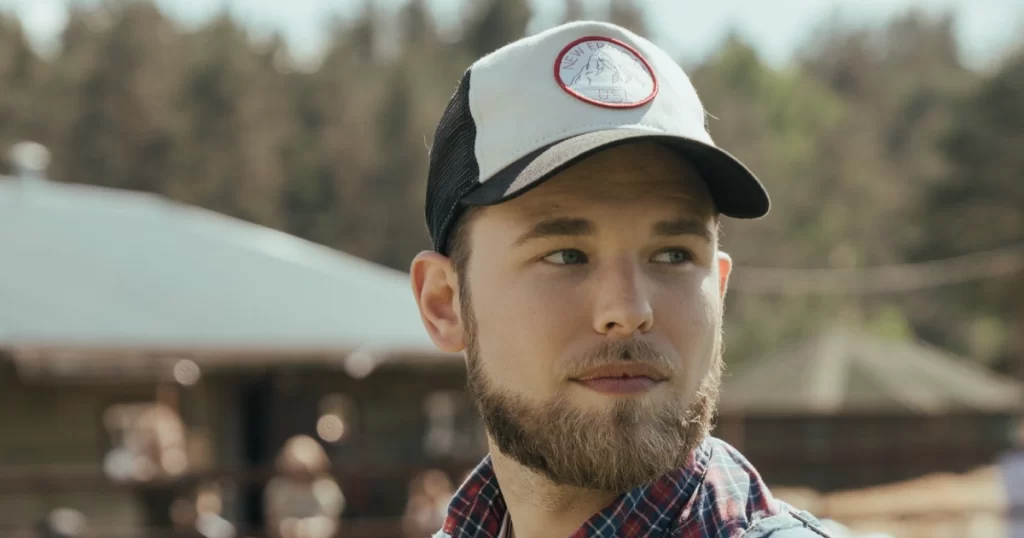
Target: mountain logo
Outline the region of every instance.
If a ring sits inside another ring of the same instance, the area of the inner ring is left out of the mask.
[[[653,70],[644,58],[635,49],[620,41],[606,37],[590,36],[575,41],[566,46],[557,57],[554,66],[556,81],[566,92],[585,102],[599,106],[613,108],[634,108],[649,102],[657,93],[658,85]]]

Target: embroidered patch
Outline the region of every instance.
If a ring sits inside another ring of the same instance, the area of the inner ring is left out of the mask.
[[[566,92],[583,101],[594,105],[611,108],[632,108],[641,106],[654,98],[658,90],[657,80],[650,65],[634,48],[618,40],[599,36],[588,36],[570,43],[557,56],[554,66],[554,74],[557,82]]]

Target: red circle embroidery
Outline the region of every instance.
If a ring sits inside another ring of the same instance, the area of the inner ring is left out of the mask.
[[[563,90],[580,100],[594,105],[609,108],[633,108],[641,106],[652,100],[658,92],[658,82],[653,70],[645,58],[631,46],[619,40],[601,36],[587,36],[571,42],[557,56],[554,65],[554,78]]]

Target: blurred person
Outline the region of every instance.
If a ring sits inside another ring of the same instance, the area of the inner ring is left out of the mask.
[[[187,428],[179,413],[172,407],[164,403],[144,403],[112,407],[108,412],[108,427],[115,438],[112,449],[107,453],[103,463],[105,473],[112,481],[131,484],[140,500],[146,525],[159,529],[171,528],[175,525],[171,508],[176,499],[180,497],[187,486],[180,481],[188,471],[187,446]]]
[[[736,449],[709,435],[722,371],[722,319],[731,258],[718,247],[720,217],[755,218],[767,214],[770,201],[760,181],[735,158],[715,147],[707,130],[707,115],[690,80],[667,53],[626,29],[606,23],[574,21],[512,43],[476,61],[464,75],[441,118],[431,146],[426,198],[426,217],[434,248],[417,256],[411,266],[412,285],[424,325],[438,349],[466,356],[469,392],[486,425],[489,453],[455,495],[437,538],[668,537],[819,538],[830,534],[814,516],[774,498],[752,465]]]
[[[63,507],[51,510],[39,524],[39,538],[83,538],[87,536],[87,524],[85,516],[80,511],[70,508]]]
[[[447,514],[447,507],[454,492],[453,486],[447,475],[442,471],[435,469],[431,469],[421,473],[414,477],[410,484],[409,495],[405,512],[403,516],[403,530],[407,538],[430,536],[442,525]]]
[[[176,531],[175,537],[183,538],[234,538],[237,534],[234,524],[223,517],[223,495],[221,486],[217,483],[203,483],[196,488],[194,499],[182,497],[171,503],[170,512]]]
[[[328,538],[336,536],[345,501],[342,491],[330,473],[331,466],[329,458],[320,444],[314,438],[304,435],[296,435],[289,439],[279,452],[275,465],[277,474],[268,484],[265,491],[265,506],[267,530],[272,538]]]
[[[187,434],[185,425],[180,416],[175,410],[165,404],[156,404],[143,411],[137,419],[133,429],[134,440],[140,454],[145,460],[148,474],[153,478],[175,478],[184,474],[188,469],[187,448]]]
[[[165,404],[154,403],[111,408],[109,412],[112,416],[110,428],[118,432],[112,449],[105,458],[104,465],[107,475],[116,481],[142,483],[161,481],[180,477],[188,470],[186,426],[177,412]]]
[[[135,457],[135,468],[136,492],[141,498],[146,514],[147,525],[161,529],[170,528],[174,525],[170,508],[174,500],[187,486],[177,481],[188,471],[186,444],[187,440],[186,427],[178,412],[168,405],[158,403],[145,408],[133,423],[128,435],[128,444]]]

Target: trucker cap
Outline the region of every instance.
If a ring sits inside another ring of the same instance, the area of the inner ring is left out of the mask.
[[[769,212],[769,196],[758,179],[737,159],[715,145],[707,129],[706,112],[689,77],[665,51],[625,28],[604,22],[582,21],[564,24],[511,43],[477,60],[467,69],[441,117],[430,150],[425,213],[435,251],[447,254],[449,234],[460,213],[470,206],[492,205],[514,198],[589,155],[612,146],[641,140],[659,142],[675,150],[701,174],[719,213],[736,218],[758,218]]]

